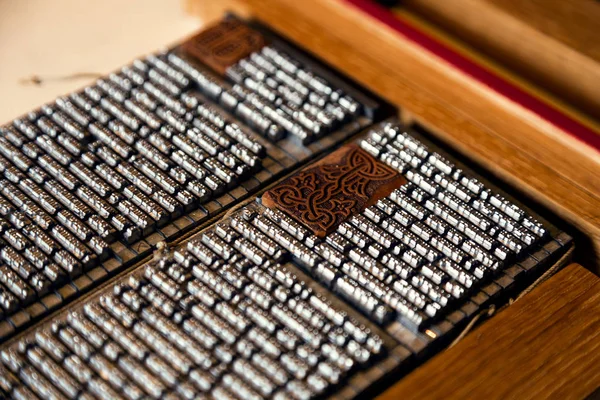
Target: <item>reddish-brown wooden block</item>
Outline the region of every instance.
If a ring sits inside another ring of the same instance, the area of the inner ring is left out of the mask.
[[[235,19],[225,19],[209,27],[187,41],[183,45],[183,50],[189,55],[198,59],[222,75],[224,74],[228,67],[234,64],[241,59],[247,57],[252,53],[261,49],[266,43],[264,37],[258,32],[252,29],[242,22]]]
[[[388,195],[394,190],[406,182],[405,178],[392,168],[378,161],[356,144],[351,144],[343,147],[314,164],[295,174],[264,194],[261,200],[266,207],[279,209],[285,212],[309,228],[318,236],[323,237],[351,216],[376,203],[379,199]]]

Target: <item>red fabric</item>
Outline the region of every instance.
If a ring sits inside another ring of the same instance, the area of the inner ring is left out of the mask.
[[[534,113],[575,138],[600,151],[600,136],[590,128],[551,105],[530,94],[519,87],[504,79],[466,57],[446,46],[426,33],[397,18],[391,11],[370,0],[341,0],[350,4],[375,18],[411,41],[419,45],[490,88],[500,94]]]

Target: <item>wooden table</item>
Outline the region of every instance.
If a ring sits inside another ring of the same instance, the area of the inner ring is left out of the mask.
[[[529,399],[550,398],[563,399],[570,398],[583,399],[600,387],[600,278],[577,264],[572,264],[478,328],[455,346],[441,353],[406,377],[381,395],[380,399],[424,399],[428,398],[477,399],[505,399],[510,398]]]

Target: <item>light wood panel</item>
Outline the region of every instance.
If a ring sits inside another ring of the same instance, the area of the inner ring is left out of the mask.
[[[489,55],[520,72],[532,80],[546,87],[584,109],[593,116],[600,118],[600,43],[597,38],[600,16],[600,3],[592,0],[454,0],[450,2],[435,0],[408,0],[401,3],[401,7],[427,18]]]
[[[583,399],[600,386],[600,278],[576,264],[572,264],[514,304],[502,311],[473,332],[455,346],[438,355],[393,386],[380,396],[380,400],[395,399],[504,399],[508,398],[529,399],[547,398],[564,399]]]
[[[544,121],[496,94],[363,13],[342,1],[310,0],[299,2],[292,0],[244,0],[235,4],[233,9],[243,8],[245,14],[249,13],[328,62],[341,71],[403,109],[442,139],[486,167],[491,171],[545,205],[581,230],[593,240],[596,255],[600,247],[600,158],[596,152]],[[187,0],[193,5],[200,0]]]

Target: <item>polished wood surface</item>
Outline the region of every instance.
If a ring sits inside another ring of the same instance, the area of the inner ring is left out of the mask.
[[[439,137],[528,195],[545,205],[584,232],[592,240],[594,250],[585,252],[591,266],[600,249],[600,157],[597,152],[524,109],[500,97],[494,92],[458,71],[355,8],[341,1],[307,0],[300,2],[292,0],[242,0],[224,2],[228,8],[257,18],[402,109],[404,117],[415,119]],[[198,12],[200,0],[188,0],[189,8]],[[219,14],[211,7],[211,16]]]
[[[460,343],[436,356],[381,395],[380,399],[499,399],[513,398],[524,399],[552,398],[559,399],[583,399],[600,387],[600,278],[577,264],[572,264],[466,336]]]
[[[400,9],[417,14],[475,47],[545,88],[549,89],[595,117],[600,118],[600,43],[597,38],[600,15],[600,2],[589,0],[455,0],[451,1],[427,0],[407,0],[400,3]]]

